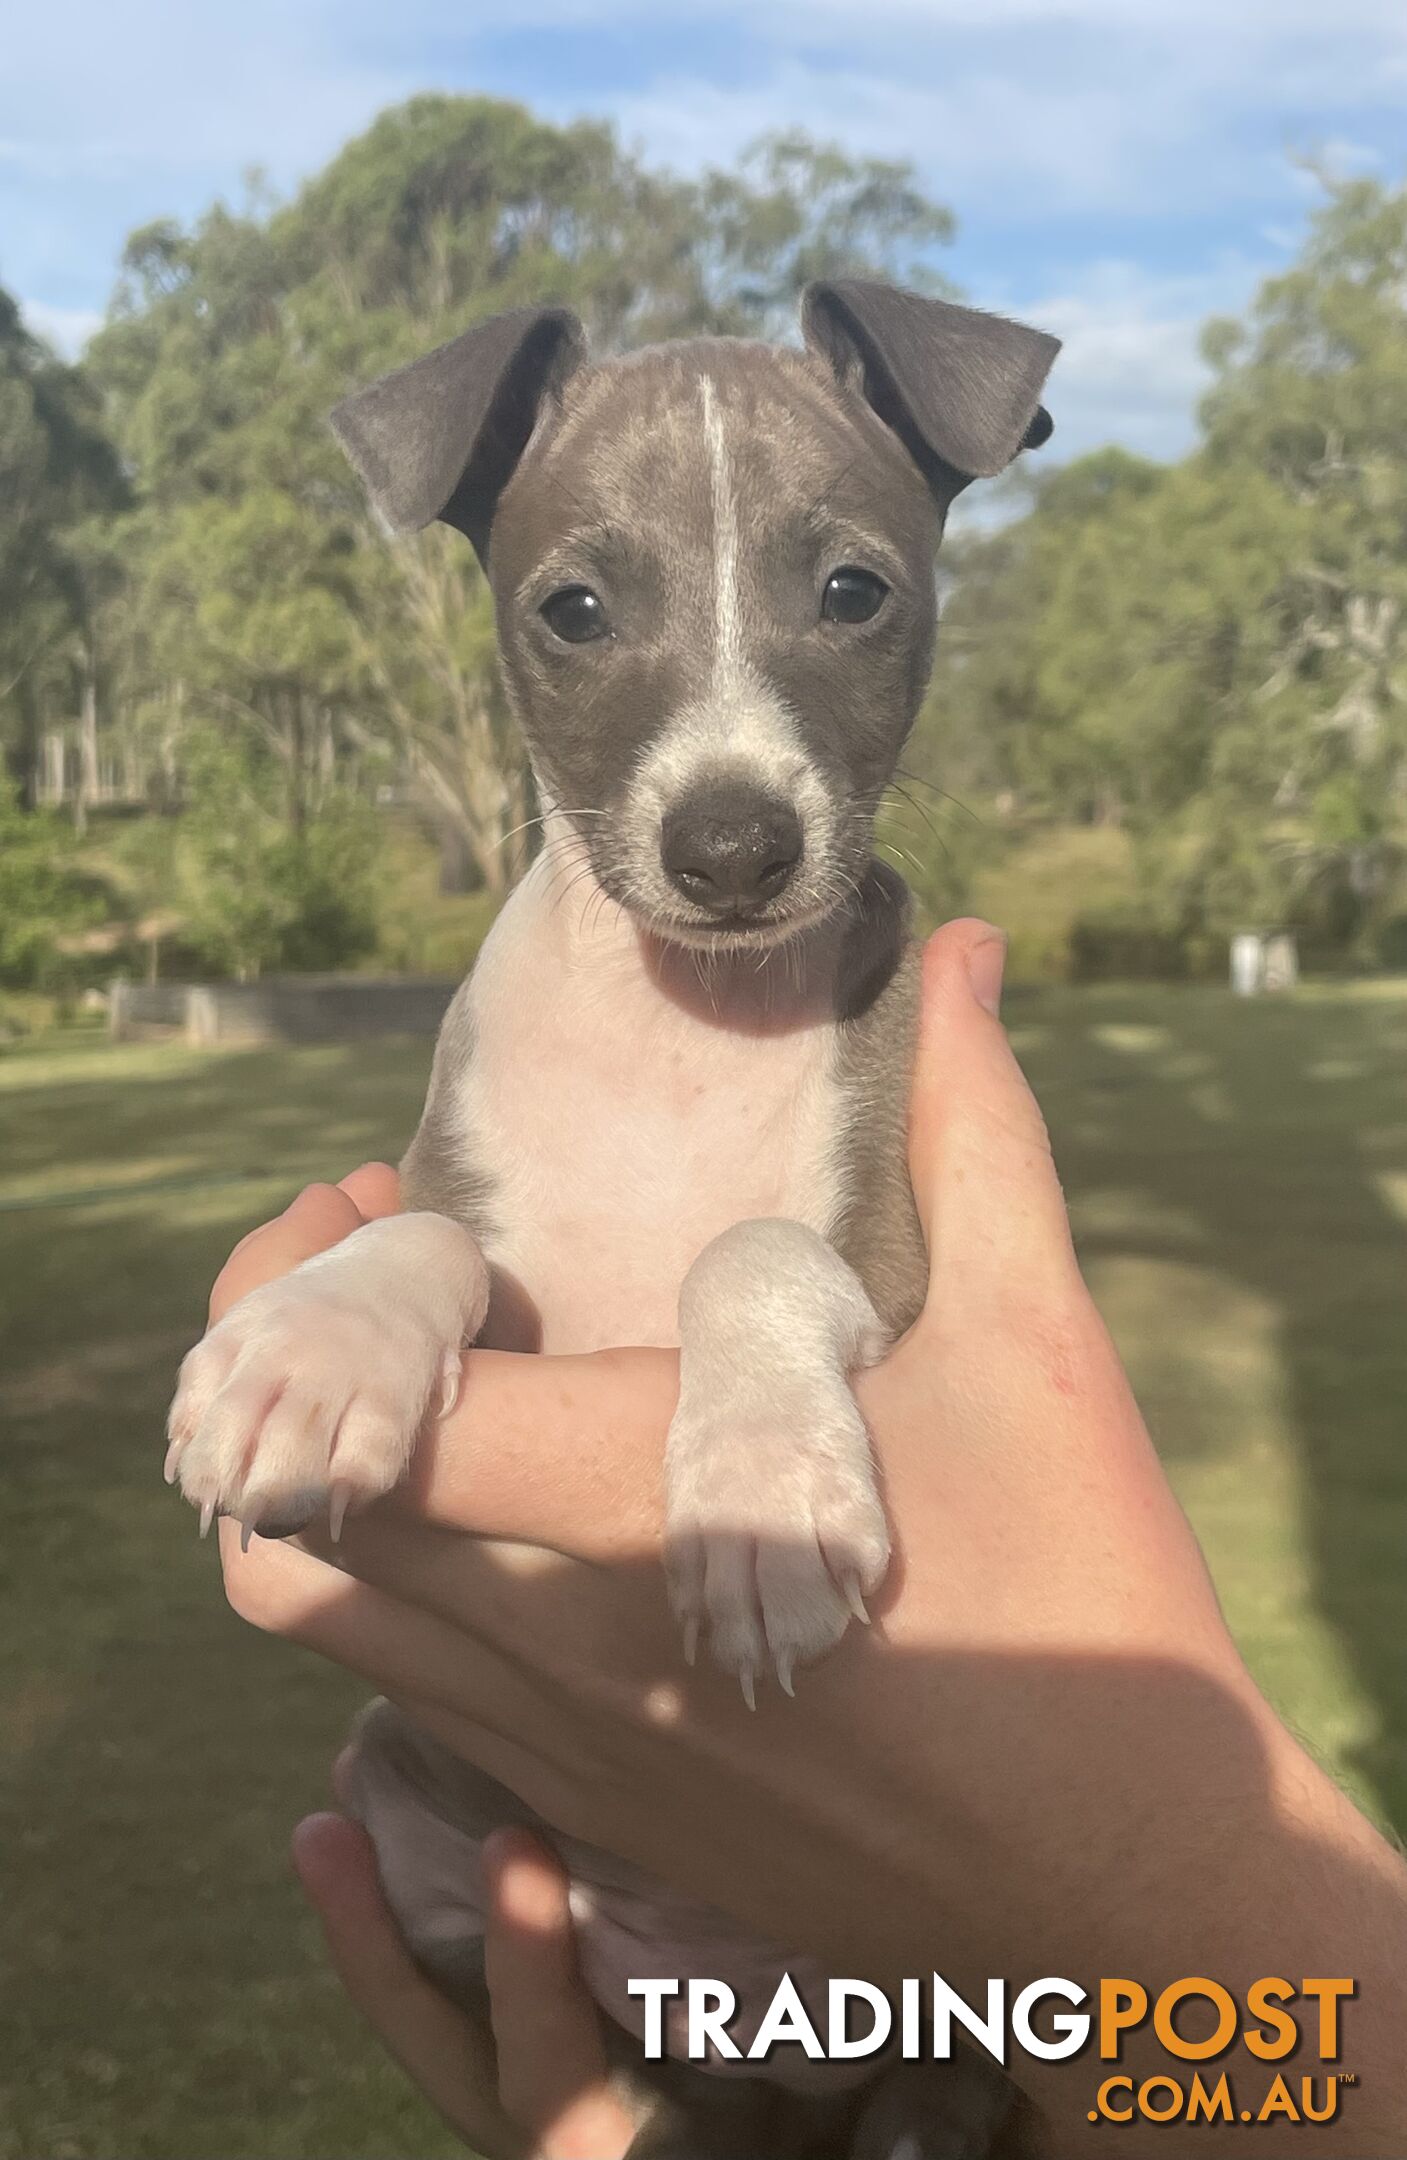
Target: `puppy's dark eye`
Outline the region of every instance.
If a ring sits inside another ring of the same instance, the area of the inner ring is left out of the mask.
[[[829,576],[822,597],[821,612],[824,619],[845,624],[863,623],[875,617],[890,589],[882,579],[870,572],[855,566],[842,566]]]
[[[578,644],[596,641],[610,634],[610,626],[601,599],[585,586],[570,586],[552,594],[542,605],[540,613],[555,636],[564,642]]]

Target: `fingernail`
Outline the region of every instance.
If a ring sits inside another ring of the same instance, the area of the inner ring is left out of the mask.
[[[994,1016],[999,1016],[1007,942],[1004,934],[995,930],[969,949],[967,960],[969,979],[974,996],[984,1009]]]

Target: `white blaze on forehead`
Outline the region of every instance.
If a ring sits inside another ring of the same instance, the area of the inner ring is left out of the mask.
[[[784,702],[748,662],[742,601],[739,521],[735,466],[730,446],[726,411],[715,384],[705,375],[699,383],[701,417],[710,481],[714,642],[709,684],[671,718],[645,757],[638,775],[632,808],[652,828],[697,785],[716,778],[741,779],[791,805],[802,821],[807,855],[819,858],[830,838],[835,814],[800,733]]]
[[[706,376],[701,379],[700,388],[705,438],[709,456],[713,531],[716,652],[716,672],[736,664],[741,657],[738,579],[738,537],[737,512],[730,456],[722,417],[711,381]]]

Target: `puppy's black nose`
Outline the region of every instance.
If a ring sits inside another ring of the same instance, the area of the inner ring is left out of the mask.
[[[661,836],[661,862],[674,887],[692,903],[721,915],[754,912],[776,898],[789,883],[803,856],[803,835],[800,820],[792,807],[747,787],[733,786],[697,793],[664,817]]]

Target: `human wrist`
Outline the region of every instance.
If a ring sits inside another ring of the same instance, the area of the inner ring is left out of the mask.
[[[1197,2151],[1207,2157],[1245,2151],[1245,2126],[1289,2125],[1306,2160],[1343,2153],[1355,2160],[1400,2160],[1407,2128],[1407,2079],[1401,2039],[1407,2020],[1407,1865],[1263,1703],[1257,1721],[1264,1773],[1263,1785],[1177,1846],[1187,1795],[1170,1792],[1168,1808],[1144,1825],[1149,1841],[1167,1861],[1111,1897],[1104,1919],[1071,1945],[1070,1965],[1096,2003],[1112,1981],[1146,1992],[1148,2008],[1106,2058],[1097,2039],[1075,2062],[1037,2067],[1028,2089],[1042,2119],[1038,2147],[1044,2160],[1081,2160],[1090,2152],[1134,2160],[1167,2152],[1167,2122],[1198,2120]],[[1182,1983],[1190,1992],[1172,2019],[1173,2033],[1193,2042],[1211,2035],[1213,1989],[1224,1990],[1236,2008],[1232,2037],[1209,2058],[1171,2046],[1157,2026],[1158,1996]],[[1190,2114],[1197,2079],[1215,2112],[1201,2119]],[[1293,2032],[1279,2028],[1276,2009],[1292,2020]]]

